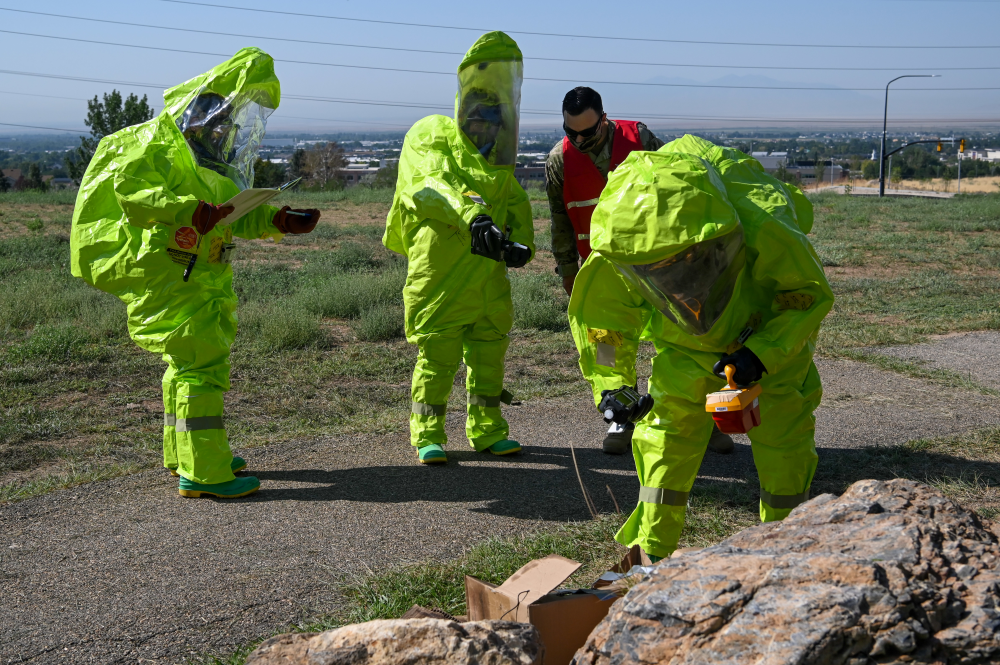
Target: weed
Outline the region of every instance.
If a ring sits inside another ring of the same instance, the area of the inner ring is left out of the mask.
[[[387,307],[379,305],[364,309],[356,320],[352,322],[351,326],[358,339],[364,341],[382,341],[402,338],[404,333],[403,308],[399,307]]]

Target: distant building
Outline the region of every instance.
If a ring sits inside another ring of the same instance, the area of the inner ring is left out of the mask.
[[[371,182],[374,178],[381,168],[369,166],[367,163],[352,163],[340,171],[340,177],[346,187],[352,187],[365,182]]]
[[[540,184],[543,188],[546,186],[545,161],[537,161],[535,162],[530,162],[526,164],[518,162],[515,166],[515,178],[522,187],[526,187],[532,183]]]
[[[9,186],[8,190],[18,191],[23,189],[25,180],[20,169],[2,169],[2,175],[7,181]]]
[[[787,152],[773,152],[769,153],[754,153],[753,155],[761,164],[768,173],[773,173],[782,166],[787,164],[788,157]]]
[[[817,184],[816,179],[816,167],[815,162],[803,162],[785,167],[788,175],[793,175],[797,174],[803,185],[810,185]],[[823,174],[823,182],[827,183],[831,183],[831,168],[832,170],[832,181],[835,183],[845,178],[848,172],[839,165],[833,165],[825,164]]]
[[[49,183],[50,187],[54,189],[77,189],[78,187],[76,183],[71,178],[65,177],[53,177]]]

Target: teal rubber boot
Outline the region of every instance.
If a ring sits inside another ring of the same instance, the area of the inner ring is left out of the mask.
[[[447,462],[447,456],[440,444],[429,444],[418,448],[418,455],[420,463],[425,464],[434,464]]]
[[[518,453],[522,450],[521,445],[516,441],[507,439],[500,441],[487,448],[490,452],[496,455],[506,455]]]
[[[205,484],[197,483],[181,477],[179,484],[179,495],[190,498],[198,498],[204,496],[210,496],[218,498],[236,498],[246,496],[255,492],[260,488],[259,480],[255,477],[240,477],[228,482],[215,484]]]
[[[231,471],[234,473],[244,470],[247,466],[246,460],[238,456],[234,456],[231,462]],[[179,477],[179,474],[175,468],[168,468],[171,475],[175,477]]]

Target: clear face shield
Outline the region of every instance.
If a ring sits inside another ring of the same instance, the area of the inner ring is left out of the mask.
[[[211,92],[201,92],[187,107],[178,121],[178,125],[199,165],[229,178],[242,190],[252,187],[254,178],[254,166],[265,131],[266,121],[273,109],[261,103],[266,96],[249,93],[239,93],[226,98]]]
[[[746,253],[742,228],[738,227],[732,233],[695,244],[679,253],[656,263],[643,265],[625,265],[614,263],[620,272],[643,293],[644,297],[686,333],[697,336],[706,334],[721,316],[731,300],[737,281],[745,263]]]
[[[456,116],[459,127],[489,163],[495,165],[515,165],[518,145],[520,92],[523,75],[523,65],[519,60],[479,62],[466,67],[459,72],[458,108]]]

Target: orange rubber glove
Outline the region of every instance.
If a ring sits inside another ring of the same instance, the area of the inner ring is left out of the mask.
[[[272,221],[275,227],[283,234],[304,234],[313,231],[317,224],[320,218],[320,211],[316,209],[312,209],[294,210],[287,206],[285,206],[276,213]]]
[[[207,234],[224,218],[234,211],[234,206],[219,206],[208,203],[204,201],[199,201],[198,205],[192,216],[192,224],[201,235]]]

